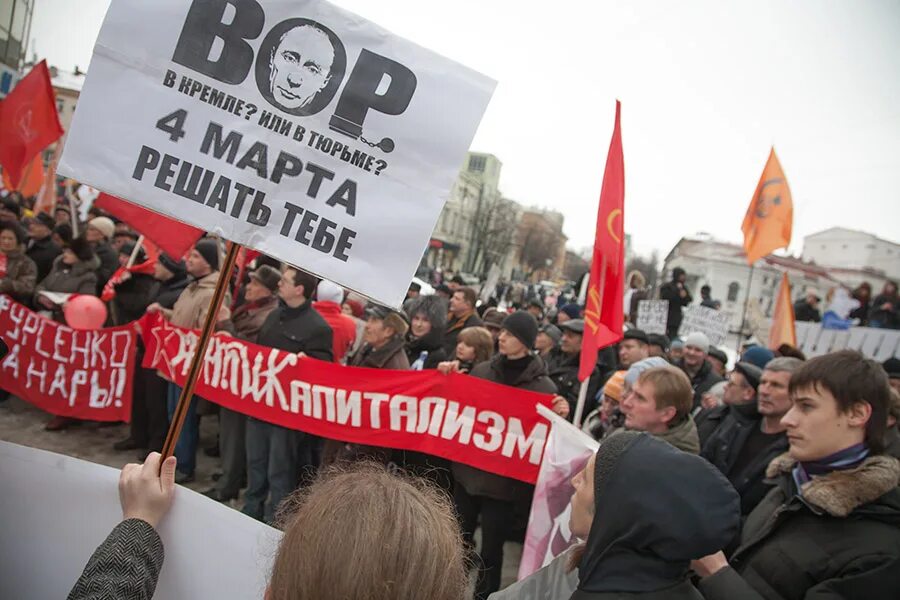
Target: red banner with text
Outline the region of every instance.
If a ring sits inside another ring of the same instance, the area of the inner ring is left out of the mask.
[[[132,391],[137,335],[132,325],[90,331],[76,330],[37,314],[6,296],[0,296],[0,336],[9,348],[9,354],[0,361],[0,387],[51,414],[97,421],[130,421]]]
[[[553,396],[520,390],[460,374],[443,375],[435,371],[401,371],[351,367],[320,361],[245,342],[221,333],[212,337],[195,390],[197,395],[232,410],[273,424],[347,442],[417,451],[463,463],[491,472],[531,483],[535,483],[549,426],[536,412],[537,403],[550,407]],[[157,369],[176,384],[184,384],[199,333],[174,326],[156,314],[147,316],[141,321],[146,349],[144,367]]]

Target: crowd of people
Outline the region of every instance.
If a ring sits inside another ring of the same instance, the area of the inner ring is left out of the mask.
[[[163,560],[161,542],[154,529],[171,502],[174,484],[195,481],[197,452],[220,457],[220,471],[206,495],[220,502],[237,502],[244,514],[286,529],[271,579],[270,597],[462,598],[467,592],[466,565],[474,565],[475,598],[590,598],[625,592],[663,598],[713,598],[894,597],[900,571],[900,433],[900,360],[891,359],[881,365],[848,350],[807,360],[797,348],[746,345],[734,365],[702,332],[680,330],[681,310],[693,300],[679,268],[659,294],[670,301],[667,334],[649,334],[627,323],[622,341],[600,351],[590,378],[578,381],[585,327],[583,309],[571,295],[550,308],[541,297],[507,285],[484,304],[462,278],[452,278],[429,296],[412,284],[401,311],[364,301],[335,284],[260,255],[243,276],[221,272],[222,244],[212,237],[200,238],[185,258],[162,255],[150,262],[137,245],[137,232],[107,216],[95,213],[85,224],[73,223],[68,210],[34,215],[20,199],[6,197],[0,217],[0,291],[60,322],[64,319],[59,294],[93,294],[107,301],[110,325],[120,325],[157,312],[179,327],[201,328],[218,279],[228,277],[230,294],[217,316],[216,328],[240,339],[319,360],[378,369],[435,369],[550,395],[554,412],[572,421],[585,385],[583,430],[602,442],[597,454],[574,480],[571,531],[583,541],[533,576],[500,592],[504,543],[523,535],[534,487],[520,481],[426,454],[336,441],[267,423],[215,405],[214,399],[192,398],[174,456],[159,470],[162,445],[182,389],[148,368],[135,369],[130,437],[115,444],[118,451],[136,451],[144,466],[130,465],[122,473],[124,521],[94,555],[70,598],[150,597]],[[892,300],[882,293],[866,317],[888,327]],[[200,449],[200,419],[217,420],[217,445]],[[127,553],[142,552],[118,578],[103,572]],[[642,297],[643,276],[631,274],[629,305]],[[46,424],[50,431],[76,425],[77,421],[56,417]],[[93,596],[99,582],[127,593]],[[364,552],[376,541],[386,554]],[[715,308],[707,289],[700,298]]]

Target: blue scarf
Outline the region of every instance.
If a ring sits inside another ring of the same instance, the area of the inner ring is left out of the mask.
[[[813,477],[827,474],[833,471],[849,470],[858,466],[869,454],[869,450],[864,443],[859,443],[818,460],[806,462],[798,462],[793,469],[792,476],[797,488],[797,493],[802,496],[802,485],[810,481]]]

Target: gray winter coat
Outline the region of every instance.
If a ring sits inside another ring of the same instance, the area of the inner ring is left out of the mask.
[[[153,596],[164,559],[163,544],[156,530],[148,523],[139,519],[130,519],[120,522],[92,555],[83,572],[68,596],[68,600],[150,600]]]

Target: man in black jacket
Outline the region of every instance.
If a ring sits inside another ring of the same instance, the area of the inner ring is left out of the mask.
[[[585,322],[581,319],[570,319],[558,327],[562,330],[562,336],[559,347],[551,350],[547,358],[547,365],[549,377],[556,386],[558,396],[565,399],[569,410],[565,416],[571,421],[574,417],[579,392],[582,384],[578,379]],[[589,379],[585,405],[583,415],[587,415],[596,408],[597,402],[595,397],[606,380],[602,380],[599,367],[595,366]]]
[[[452,295],[449,301],[449,313],[443,343],[443,347],[447,356],[455,356],[458,335],[464,328],[482,325],[482,321],[475,310],[477,296],[473,288],[459,287]]]
[[[37,282],[42,281],[50,271],[54,261],[62,252],[62,248],[52,240],[52,230],[55,225],[53,219],[45,213],[40,213],[28,224],[30,240],[27,246],[26,255],[34,261],[38,268]]]
[[[703,444],[701,454],[714,465],[727,477],[741,497],[741,515],[748,515],[765,496],[771,486],[765,482],[765,471],[771,461],[789,449],[784,427],[780,422],[791,406],[788,388],[792,373],[804,364],[798,358],[780,357],[769,362],[763,372],[750,363],[738,363],[729,377],[725,393],[726,402],[736,393],[743,393],[745,398],[751,396],[749,402],[738,404],[731,403],[723,406],[727,411],[719,426]]]
[[[811,359],[792,374],[789,389],[792,406],[782,419],[790,446],[789,452],[773,460],[766,473],[776,485],[745,520],[738,549],[727,559],[722,551],[693,562],[692,567],[701,577],[700,587],[706,600],[755,600],[789,598],[864,598],[868,600],[895,600],[900,581],[900,461],[882,454],[889,393],[888,378],[879,364],[854,351],[846,350]]]
[[[807,322],[821,322],[821,315],[819,307],[820,299],[813,290],[807,290],[805,297],[797,301],[794,305],[795,320]]]
[[[684,354],[681,360],[674,363],[685,372],[690,380],[694,392],[693,409],[700,407],[703,393],[707,392],[714,385],[724,379],[715,373],[707,359],[709,346],[709,341],[706,335],[700,332],[693,332],[684,339]]]
[[[248,484],[243,512],[257,519],[272,523],[277,508],[281,501],[295,489],[300,480],[301,471],[312,465],[312,443],[306,434],[248,417],[246,429]],[[257,344],[325,361],[333,361],[332,330],[322,316],[312,308],[310,297],[319,282],[313,275],[289,267],[284,272],[278,285],[280,304],[268,316],[260,329],[257,339]]]
[[[676,267],[672,273],[672,280],[660,287],[660,299],[668,301],[668,313],[666,329],[666,334],[670,340],[674,340],[678,335],[683,316],[682,307],[689,305],[692,301],[692,297],[685,285],[686,277],[686,273],[683,268]]]

